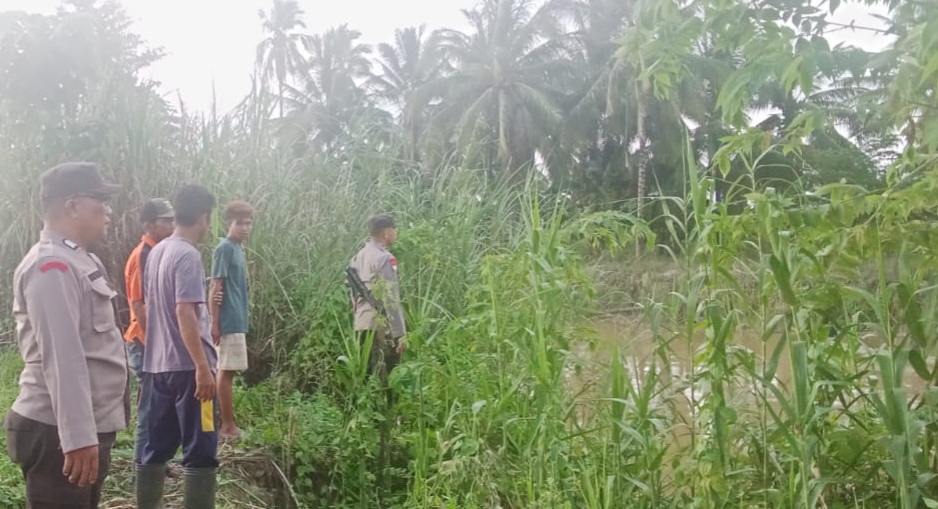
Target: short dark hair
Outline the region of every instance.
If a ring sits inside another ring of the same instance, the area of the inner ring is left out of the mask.
[[[239,221],[253,218],[254,212],[254,207],[250,204],[241,200],[235,200],[228,204],[224,212],[224,217],[226,222]]]
[[[380,234],[387,229],[392,228],[396,228],[396,222],[392,216],[385,214],[377,214],[368,219],[367,226],[371,235],[375,236]]]
[[[194,226],[201,217],[212,212],[215,204],[215,197],[208,189],[203,186],[194,184],[189,184],[180,188],[174,195],[174,205],[176,222],[183,226]]]

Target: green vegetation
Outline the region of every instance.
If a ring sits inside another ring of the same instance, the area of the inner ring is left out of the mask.
[[[0,389],[0,402],[6,409],[13,403],[17,393],[17,383],[22,363],[17,350],[6,348],[0,351]],[[25,487],[22,482],[22,475],[19,469],[10,463],[5,456],[4,461],[0,461],[0,502],[6,507],[14,507],[24,505]],[[6,433],[0,439],[0,445],[6,452]]]
[[[938,508],[938,391],[938,257],[934,223],[938,174],[938,9],[917,0],[866,1],[888,11],[883,30],[895,40],[876,55],[829,44],[824,35],[841,28],[827,18],[842,2],[683,0],[484,1],[469,13],[470,33],[406,29],[374,55],[350,26],[307,35],[296,3],[278,0],[263,15],[255,87],[234,111],[195,113],[166,101],[137,73],[160,56],[140,43],[116,3],[71,0],[53,17],[0,12],[0,274],[0,306],[10,309],[9,274],[38,231],[37,174],[61,159],[93,160],[127,190],[116,198],[112,240],[98,251],[114,275],[135,241],[134,206],[190,180],[210,184],[222,200],[242,196],[260,209],[250,249],[253,366],[235,395],[241,423],[247,430],[242,461],[234,453],[224,465],[227,494],[239,491],[235,470],[259,489],[224,497],[229,507],[582,508]],[[391,379],[401,398],[392,410],[383,409],[352,334],[342,268],[363,238],[364,218],[378,211],[392,211],[402,226],[398,254],[412,347]],[[18,363],[15,351],[0,351],[0,404],[12,400]],[[0,504],[22,504],[17,472],[0,456]],[[630,323],[628,335],[618,336],[593,323],[605,312]],[[126,501],[127,473],[118,471],[108,487],[114,508]],[[13,338],[9,319],[3,318],[0,338]],[[751,117],[759,109],[770,113],[756,126]]]

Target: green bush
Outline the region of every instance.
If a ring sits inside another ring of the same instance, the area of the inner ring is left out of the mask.
[[[22,473],[16,465],[12,464],[6,453],[6,435],[5,431],[0,434],[0,486],[0,506],[7,507],[13,509],[25,507],[25,487],[22,481]],[[0,411],[5,413],[11,406],[17,395],[19,375],[23,365],[17,350],[10,348],[0,348]]]

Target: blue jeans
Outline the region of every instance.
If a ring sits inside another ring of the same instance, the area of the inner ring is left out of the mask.
[[[136,378],[138,383],[142,383],[143,367],[143,363],[145,347],[139,339],[135,338],[132,342],[127,342],[126,347],[128,358],[128,365],[130,370]]]
[[[144,390],[142,367],[145,348],[139,339],[135,339],[131,342],[126,344],[129,368],[134,375],[138,383],[137,417],[135,435],[135,442],[133,456],[134,463],[139,465],[141,458],[143,448],[147,441],[147,433],[146,424],[149,412],[149,398],[145,397]]]

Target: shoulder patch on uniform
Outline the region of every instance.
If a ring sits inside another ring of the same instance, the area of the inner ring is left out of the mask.
[[[398,265],[397,261],[395,257],[391,256],[389,259],[389,262],[394,270],[397,271],[398,269]]]
[[[76,243],[68,239],[63,239],[62,242],[66,247],[72,250],[77,250],[79,247]]]
[[[68,272],[68,266],[66,263],[59,261],[50,261],[43,264],[38,268],[41,273],[45,273],[51,270],[58,270],[62,272]]]

